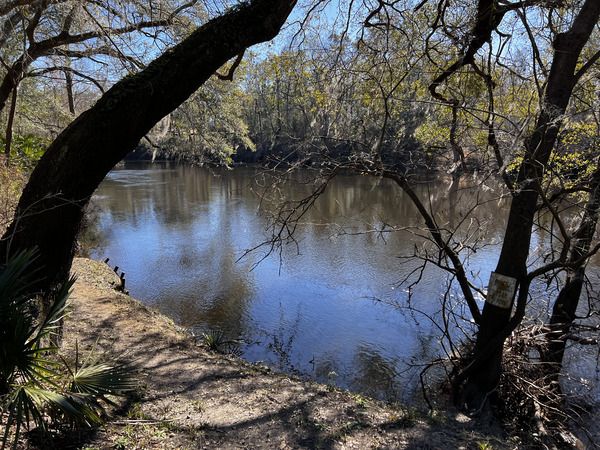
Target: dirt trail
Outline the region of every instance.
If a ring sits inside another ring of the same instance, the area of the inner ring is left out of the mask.
[[[77,443],[65,443],[66,447],[91,449],[98,448],[141,449],[145,448],[268,449],[366,449],[370,448],[477,449],[488,443],[495,449],[514,448],[518,446],[481,433],[467,417],[459,415],[439,414],[433,416],[400,406],[392,406],[328,386],[305,381],[246,362],[232,356],[211,353],[182,331],[168,318],[113,289],[120,280],[106,264],[86,259],[75,259],[73,269],[78,278],[72,295],[73,311],[65,326],[63,349],[74,348],[76,339],[81,353],[95,347],[95,354],[107,353],[129,362],[140,373],[140,390],[125,402],[121,411],[110,419],[106,429],[82,435]]]

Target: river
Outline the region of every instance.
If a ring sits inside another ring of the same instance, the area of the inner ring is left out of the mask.
[[[444,354],[439,327],[446,316],[453,320],[460,316],[468,318],[468,312],[458,301],[455,286],[448,286],[447,273],[429,264],[421,271],[413,255],[416,248],[424,245],[422,224],[412,204],[392,182],[359,175],[339,175],[301,221],[295,234],[296,241],[265,257],[266,246],[245,254],[269,238],[269,200],[273,197],[298,199],[310,189],[312,172],[300,172],[283,185],[263,193],[272,180],[255,168],[209,169],[169,163],[126,162],[113,169],[94,196],[86,238],[90,257],[109,260],[126,273],[126,286],[132,296],[170,316],[177,323],[199,334],[221,332],[229,340],[236,340],[235,350],[245,359],[387,400],[413,402],[422,365]],[[484,287],[497,260],[508,204],[498,183],[476,177],[464,177],[459,183],[446,176],[415,179],[415,189],[438,222],[461,226],[464,246],[477,245],[466,264],[474,283]],[[535,234],[532,246],[544,247],[545,235]],[[467,335],[473,332],[468,321],[461,322]],[[466,214],[477,203],[477,219]],[[443,302],[447,314],[439,314]],[[418,277],[422,281],[408,288]],[[543,300],[538,314],[544,314]]]

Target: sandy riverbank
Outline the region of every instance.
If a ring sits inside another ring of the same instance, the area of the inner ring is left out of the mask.
[[[273,449],[420,448],[432,449],[481,448],[487,442],[495,449],[519,447],[517,442],[509,443],[480,430],[466,416],[438,413],[433,415],[397,405],[389,405],[328,386],[301,380],[241,360],[232,356],[211,353],[167,318],[112,288],[120,281],[105,263],[79,258],[74,261],[73,272],[79,276],[72,295],[73,312],[66,322],[63,347],[67,351],[78,342],[80,351],[87,351],[95,346],[97,354],[107,353],[130,363],[140,375],[140,388],[110,420],[106,429],[82,434],[77,442],[65,442],[70,448],[148,448]]]

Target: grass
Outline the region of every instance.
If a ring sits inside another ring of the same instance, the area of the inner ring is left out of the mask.
[[[394,413],[389,416],[389,420],[399,426],[403,428],[409,428],[413,427],[417,424],[419,419],[421,415],[417,409],[410,407],[403,407],[402,410],[403,410],[401,415]]]
[[[215,352],[224,354],[228,353],[237,354],[238,352],[238,341],[228,339],[223,331],[216,329],[202,334],[202,338],[203,342],[208,348],[210,350]]]
[[[368,405],[368,401],[366,397],[365,397],[360,394],[355,394],[353,396],[356,402],[356,405],[360,408],[366,408]]]
[[[337,373],[334,371],[330,371],[328,374],[328,380],[326,384],[326,387],[328,391],[332,392],[337,391],[338,387],[335,381],[335,377],[337,377]]]
[[[129,447],[130,442],[129,438],[123,436],[119,436],[114,442],[113,448],[117,450],[125,450]]]

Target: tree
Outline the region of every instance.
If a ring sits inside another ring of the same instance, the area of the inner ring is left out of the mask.
[[[38,287],[47,290],[62,283],[67,277],[74,252],[75,244],[85,206],[101,181],[116,163],[120,161],[159,120],[179,106],[226,62],[254,44],[269,40],[276,36],[295,4],[295,0],[259,0],[249,4],[239,5],[195,30],[191,35],[156,59],[138,74],[128,76],[116,84],[100,98],[94,106],[80,115],[55,139],[34,170],[19,202],[14,220],[0,243],[0,253],[6,257],[24,248],[38,247],[40,254],[39,262],[43,279]]]
[[[284,241],[294,232],[296,223],[325,188],[329,179],[345,170],[392,179],[413,201],[438,252],[424,255],[425,261],[437,264],[449,272],[459,285],[464,299],[478,330],[472,355],[466,359],[466,366],[457,366],[452,378],[457,403],[476,411],[487,411],[489,395],[497,388],[502,373],[503,347],[508,336],[522,323],[530,294],[530,285],[535,278],[548,274],[557,277],[562,269],[567,271],[566,289],[557,299],[553,321],[560,320],[568,328],[574,317],[582,276],[582,265],[598,248],[592,244],[597,217],[597,175],[581,177],[582,186],[567,188],[566,178],[574,175],[557,170],[561,148],[557,145],[571,102],[579,102],[583,95],[573,99],[573,90],[587,83],[592,89],[595,81],[584,78],[600,57],[594,35],[600,15],[600,3],[589,0],[563,8],[550,3],[517,2],[513,3],[479,0],[476,9],[451,5],[442,1],[436,4],[420,3],[414,8],[426,15],[429,24],[424,51],[431,67],[437,67],[427,89],[436,102],[436,115],[448,117],[447,141],[438,146],[464,158],[465,137],[470,134],[470,146],[476,149],[488,164],[487,170],[503,178],[512,199],[503,242],[496,269],[490,278],[485,305],[481,311],[475,299],[474,293],[486,294],[484,286],[477,286],[467,274],[461,252],[468,247],[455,227],[440,223],[414,191],[407,175],[384,164],[378,156],[382,144],[371,146],[368,152],[355,152],[346,159],[337,159],[325,154],[324,173],[311,197],[294,204],[287,202],[274,221],[273,244]],[[538,267],[528,266],[532,233],[536,226],[536,215],[542,211],[549,214],[560,229],[558,240],[563,245]],[[577,191],[590,193],[580,227],[573,233],[561,226],[556,207],[558,202]],[[506,62],[503,50],[510,36],[499,27],[509,15],[512,22],[521,22],[524,33],[530,40],[531,58]],[[365,19],[366,25],[390,33],[398,14],[404,17],[410,15],[395,2],[380,3]],[[386,77],[373,80],[381,92],[377,101],[384,103],[394,95],[385,95]],[[541,38],[532,35],[530,20],[548,33]],[[470,133],[457,133],[464,126]],[[554,42],[546,49],[543,42]],[[489,148],[492,160],[485,157]],[[595,151],[591,163],[599,157]],[[397,72],[391,80],[400,78]]]
[[[149,46],[159,50],[172,41],[171,27],[182,26],[184,12],[191,12],[197,0],[178,5],[165,0],[148,4],[139,0],[117,7],[110,1],[90,1],[25,0],[8,2],[0,8],[0,56],[3,68],[0,72],[0,111],[4,110],[10,97],[10,111],[7,128],[5,153],[9,156],[13,122],[16,112],[18,87],[24,79],[29,78],[64,74],[70,113],[74,114],[75,106],[73,76],[80,80],[92,83],[102,91],[107,78],[118,76],[124,71],[133,72],[145,66]],[[135,35],[139,36],[137,41],[130,38]]]
[[[297,222],[335,175],[346,169],[393,180],[414,202],[437,252],[421,256],[447,270],[459,285],[465,303],[478,330],[472,356],[451,375],[457,402],[474,410],[486,407],[489,394],[497,388],[502,369],[503,343],[522,322],[526,310],[530,284],[536,277],[566,269],[566,286],[556,303],[554,320],[570,324],[578,301],[583,263],[599,246],[592,246],[598,211],[597,172],[582,180],[582,187],[568,188],[554,168],[561,150],[557,144],[575,88],[581,86],[584,75],[600,60],[600,51],[590,45],[600,14],[600,4],[595,0],[585,0],[555,14],[564,20],[558,27],[554,22],[555,4],[529,1],[511,3],[492,0],[478,0],[476,8],[423,1],[411,8],[418,16],[413,22],[407,10],[400,10],[398,2],[380,2],[363,16],[366,32],[347,50],[344,38],[332,34],[329,47],[321,52],[290,51],[276,57],[281,64],[262,63],[249,121],[272,142],[278,139],[306,139],[323,163],[326,172],[311,197],[291,206],[289,201],[275,219],[274,244],[292,235]],[[32,175],[20,201],[14,221],[0,244],[4,256],[35,244],[40,248],[45,277],[43,289],[60,285],[67,275],[84,206],[104,176],[158,121],[192,95],[220,66],[253,44],[275,36],[296,2],[292,0],[257,0],[249,5],[241,5],[203,26],[140,72],[117,83],[89,110],[82,114],[54,141]],[[406,130],[442,129],[439,123],[414,125],[427,114],[446,120],[447,128],[441,138],[430,132],[431,146],[452,156],[452,172],[465,165],[467,145],[478,152],[490,171],[503,178],[512,199],[506,231],[496,269],[490,278],[485,306],[480,310],[474,294],[485,294],[485,287],[476,285],[465,270],[460,228],[441,224],[414,191],[407,174],[388,164],[382,154]],[[579,229],[573,234],[559,225],[563,247],[540,267],[528,267],[531,239],[538,211],[548,211],[560,225],[555,203],[577,190],[590,192]],[[507,36],[500,28],[508,15],[522,22],[532,55],[529,66],[519,59],[507,64],[503,52]],[[553,47],[544,48],[530,30],[529,17],[536,21],[549,20],[547,39],[553,40]],[[339,156],[326,144],[342,136],[353,152]],[[425,23],[429,27],[416,49],[407,44]],[[490,44],[493,35],[501,37],[498,46]],[[560,347],[551,352],[560,356]]]
[[[254,150],[255,146],[249,135],[249,129],[242,117],[244,107],[245,94],[239,87],[238,77],[242,77],[242,67],[236,68],[235,80],[224,81],[215,77],[209,80],[169,116],[161,134],[147,138],[155,149],[160,149],[166,156],[195,164],[211,163],[222,164],[228,164],[232,162],[231,156],[240,148]]]
[[[557,35],[553,43],[554,54],[534,131],[524,142],[525,155],[516,181],[502,248],[495,272],[516,281],[513,289],[518,289],[515,315],[511,318],[511,311],[516,292],[509,293],[509,302],[503,302],[489,294],[482,312],[482,317],[471,366],[462,374],[469,373],[464,400],[472,407],[479,408],[490,392],[497,387],[501,373],[502,351],[504,341],[523,319],[531,281],[535,273],[528,273],[527,267],[534,217],[540,195],[538,189],[554,147],[575,85],[595,58],[584,62],[582,68],[580,59],[581,53],[600,18],[600,2],[586,0],[568,29]]]
[[[382,147],[381,151],[386,159],[396,162],[409,159],[409,152],[417,147],[412,137],[413,131],[422,113],[422,108],[411,105],[418,77],[416,67],[421,56],[415,46],[406,46],[401,32],[372,29],[358,37],[344,38],[328,29],[317,29],[303,39],[302,47],[287,49],[277,54],[271,54],[253,66],[246,88],[252,104],[246,108],[245,119],[253,132],[253,138],[263,153],[283,150],[284,154],[293,155],[290,160],[304,159],[308,155],[317,161],[313,154],[317,148],[329,155],[354,152],[370,152],[374,145]],[[406,34],[416,33],[415,28],[405,30]]]
[[[471,21],[469,27],[455,25],[458,10],[450,10],[448,3],[440,2],[433,11],[433,20],[427,40],[430,61],[439,60],[440,44],[433,41],[438,33],[459,44],[459,52],[442,53],[440,69],[429,86],[431,96],[451,110],[449,142],[452,151],[464,158],[456,133],[460,110],[470,111],[464,100],[457,95],[456,86],[464,77],[466,68],[487,86],[489,106],[484,110],[487,117],[479,120],[488,127],[488,142],[493,147],[500,173],[504,175],[513,196],[501,252],[496,269],[491,278],[485,306],[480,312],[473,298],[471,283],[466,276],[462,262],[452,244],[454,237],[439,226],[412,190],[408,181],[403,174],[390,170],[380,163],[375,155],[356,163],[338,165],[336,169],[353,167],[362,172],[393,179],[412,199],[422,216],[433,241],[447,257],[478,328],[473,358],[468,367],[453,379],[457,392],[466,380],[466,386],[456,401],[478,411],[485,404],[489,394],[497,388],[502,370],[502,351],[504,341],[523,319],[532,280],[550,270],[583,261],[589,256],[590,245],[575,239],[571,263],[563,258],[529,272],[527,266],[532,232],[539,201],[552,210],[550,203],[543,191],[548,164],[556,143],[574,87],[600,56],[600,52],[582,53],[590,39],[600,16],[599,2],[585,1],[578,10],[572,11],[572,20],[563,22],[564,31],[556,33],[553,44],[553,54],[546,80],[540,81],[541,75],[535,75],[541,89],[540,102],[535,123],[528,137],[523,140],[523,154],[516,179],[512,182],[505,172],[506,167],[496,140],[493,74],[484,72],[479,62],[491,59],[493,49],[480,55],[483,46],[490,41],[494,31],[502,36],[498,29],[506,14],[532,4],[525,2],[501,4],[493,0],[480,0],[474,13],[462,11]],[[395,6],[382,3],[367,18],[366,23],[389,28]],[[584,221],[582,234],[590,235],[591,225],[596,224],[589,212]],[[415,9],[422,9],[427,2],[422,2]],[[536,42],[531,42],[535,51],[539,51]],[[471,88],[466,95],[475,96]],[[505,289],[493,289],[500,286]]]
[[[116,7],[109,1],[92,2],[47,0],[47,1],[26,0],[9,2],[0,9],[0,14],[4,19],[0,43],[5,70],[0,85],[0,111],[4,106],[12,91],[25,76],[33,76],[55,71],[84,76],[85,69],[78,71],[74,64],[78,60],[89,59],[88,73],[93,63],[101,67],[106,65],[103,61],[112,59],[131,71],[143,67],[143,48],[133,50],[133,45],[120,45],[123,38],[133,34],[146,32],[147,37],[154,40],[154,45],[170,40],[165,27],[172,26],[179,14],[195,5],[196,1],[177,6],[164,1],[157,5],[132,2],[125,7]],[[34,65],[39,59],[46,59],[44,66]],[[28,72],[33,65],[35,70]]]

